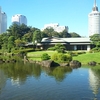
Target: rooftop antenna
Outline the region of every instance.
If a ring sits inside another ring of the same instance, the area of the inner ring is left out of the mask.
[[[98,8],[96,4],[96,0],[94,0],[94,4],[93,11],[98,11]]]

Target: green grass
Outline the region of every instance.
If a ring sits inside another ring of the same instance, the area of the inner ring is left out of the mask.
[[[77,60],[81,62],[82,64],[86,64],[91,61],[97,61],[95,62],[100,63],[100,52],[96,53],[91,53],[81,54],[77,56],[75,56],[74,55],[73,60]],[[48,53],[50,57],[51,56],[55,53],[57,52],[55,51],[35,51],[33,52],[29,52],[27,55],[27,56],[29,59],[41,61],[41,55],[44,53]]]
[[[38,61],[41,61],[41,56],[43,53],[47,53],[50,57],[51,56],[55,53],[57,52],[55,51],[33,51],[35,52],[31,52],[27,53],[27,57],[30,59]]]
[[[91,61],[97,61],[95,62],[100,63],[100,53],[85,53],[87,54],[83,54],[76,56],[73,57],[73,60],[77,60],[81,62],[82,64],[86,64]]]

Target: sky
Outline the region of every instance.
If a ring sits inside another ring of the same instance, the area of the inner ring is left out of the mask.
[[[27,18],[27,25],[30,26],[35,27],[41,29],[43,28],[45,24],[54,23],[59,23],[60,26],[68,26],[69,28],[69,32],[75,32],[79,34],[81,36],[88,37],[88,15],[92,10],[92,8],[94,4],[94,0],[0,0],[0,4],[2,11],[6,13],[7,15],[7,23],[8,29],[11,24],[11,17],[16,14],[21,14],[26,16]],[[96,2],[99,9],[100,9],[100,0],[97,0]]]

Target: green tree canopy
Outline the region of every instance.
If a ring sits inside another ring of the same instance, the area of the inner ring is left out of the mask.
[[[60,37],[62,38],[66,38],[71,37],[67,30],[62,31],[64,32],[60,32]]]
[[[90,37],[91,43],[95,45],[97,46],[95,47],[100,47],[100,34],[95,34],[91,36]]]
[[[42,39],[41,35],[41,31],[40,30],[36,30],[33,34],[33,43],[38,42],[36,43],[41,42]]]
[[[73,37],[82,37],[80,35],[74,32],[68,34],[72,35],[70,36]]]

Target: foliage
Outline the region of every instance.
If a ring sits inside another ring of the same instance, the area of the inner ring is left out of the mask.
[[[41,42],[42,38],[41,39],[41,34],[40,30],[36,30],[33,34],[33,43],[37,43]]]
[[[50,57],[47,53],[43,53],[45,54],[42,54],[41,59],[44,60],[49,60],[50,58]]]
[[[67,30],[63,30],[63,31],[59,33],[61,38],[66,38],[71,37]]]
[[[91,52],[99,52],[100,51],[99,47],[100,49],[100,34],[95,34],[91,36],[90,35],[91,44],[95,45],[96,47],[91,50]]]
[[[74,37],[72,38],[77,37],[82,37],[80,35],[74,32],[70,33],[69,33],[71,37]]]
[[[49,47],[48,50],[52,50],[55,51],[55,47]]]
[[[68,62],[72,60],[72,56],[69,54],[57,53],[56,53],[52,55],[51,58],[53,60],[59,62]]]
[[[58,53],[54,53],[51,57],[52,60],[57,61],[58,61]]]
[[[95,34],[91,36],[90,37],[91,43],[95,45],[97,46],[95,47],[100,47],[100,34]]]
[[[7,31],[7,34],[10,36],[14,36],[16,40],[17,39],[20,37],[21,39],[23,35],[27,33],[29,33],[27,32],[31,29],[24,24],[20,25],[14,24],[12,25],[11,25]]]
[[[59,53],[64,53],[65,48],[64,45],[63,45],[59,43],[55,45],[55,50]]]
[[[100,57],[100,53],[99,52],[97,53],[87,53],[77,56],[73,56],[73,60],[77,60],[81,62],[82,64],[86,64],[91,61],[96,61],[94,62],[100,63],[100,59],[99,61]]]

